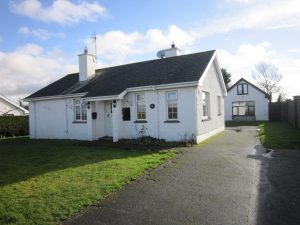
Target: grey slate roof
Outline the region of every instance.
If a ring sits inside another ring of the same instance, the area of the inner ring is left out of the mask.
[[[62,95],[80,93],[87,93],[84,97],[108,96],[113,95],[118,95],[123,92],[126,88],[147,86],[177,83],[195,81],[199,80],[211,59],[215,50],[203,52],[167,58],[147,61],[100,69],[96,70],[95,77],[85,83],[79,82],[79,74],[70,74],[51,84],[29,96],[26,98],[35,98],[49,96]]]

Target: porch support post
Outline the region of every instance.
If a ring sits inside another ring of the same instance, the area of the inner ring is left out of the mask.
[[[95,140],[95,122],[92,118],[92,112],[96,111],[95,110],[95,102],[90,102],[87,106],[87,126],[88,140],[91,141]]]
[[[112,105],[112,126],[113,142],[118,142],[119,138],[119,117],[121,110],[121,101],[119,100],[113,100]]]

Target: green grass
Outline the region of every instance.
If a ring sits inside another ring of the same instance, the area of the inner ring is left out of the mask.
[[[0,224],[36,224],[40,225],[47,224],[56,224],[60,221],[71,216],[102,199],[110,193],[120,188],[125,184],[135,179],[141,175],[148,169],[157,167],[160,164],[176,155],[176,150],[167,150],[156,152],[149,152],[134,150],[128,150],[108,149],[103,147],[82,145],[82,142],[70,141],[40,140],[30,140],[27,138],[9,139],[0,142]]]
[[[270,122],[268,123],[264,123],[260,125],[259,126],[260,129],[259,134],[260,139],[262,143],[266,148],[273,149],[300,149],[300,129],[293,128],[293,127],[286,123],[274,122]]]

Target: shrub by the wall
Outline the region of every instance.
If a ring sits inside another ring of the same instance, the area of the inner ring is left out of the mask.
[[[29,117],[27,116],[0,116],[0,138],[12,136],[19,136],[28,135],[29,131]]]

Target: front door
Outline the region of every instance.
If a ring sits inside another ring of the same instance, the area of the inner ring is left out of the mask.
[[[111,137],[112,135],[112,105],[111,101],[106,101],[104,105],[104,114],[105,112],[104,118],[105,116],[104,121],[105,119],[104,123],[105,127],[103,128],[105,128],[104,132],[105,136],[107,136]]]

